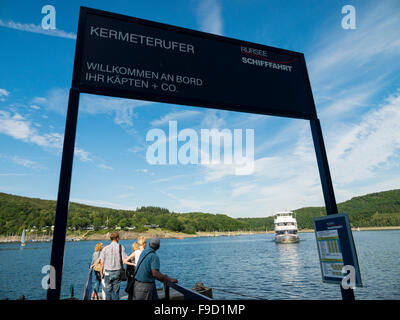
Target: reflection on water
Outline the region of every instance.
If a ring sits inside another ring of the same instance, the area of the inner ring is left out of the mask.
[[[37,250],[41,250],[48,249],[48,247],[46,246],[37,247],[29,246],[28,245],[24,247],[20,246],[19,244],[17,245],[12,244],[11,246],[7,247],[0,246],[0,251],[24,251]]]
[[[46,244],[42,243],[28,244],[24,247],[23,247],[18,243],[9,243],[7,244],[0,244],[0,251],[21,251],[40,250],[46,250],[50,247]]]
[[[293,279],[298,277],[300,271],[299,252],[299,243],[289,243],[287,244],[276,244],[279,256],[278,260],[280,267],[281,280],[285,283],[290,283]]]

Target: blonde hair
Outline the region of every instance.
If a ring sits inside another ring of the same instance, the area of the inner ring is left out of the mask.
[[[103,245],[100,241],[100,243],[97,243],[95,247],[95,251],[98,252],[102,250],[103,249]]]
[[[146,238],[143,236],[139,236],[137,242],[140,247],[147,245],[146,244]]]
[[[135,251],[139,249],[139,245],[138,242],[134,242],[132,245],[132,250]]]

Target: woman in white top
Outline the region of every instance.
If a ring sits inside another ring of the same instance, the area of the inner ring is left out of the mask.
[[[127,262],[126,264],[130,266],[135,266],[136,268],[137,263],[139,260],[141,252],[145,249],[146,245],[146,238],[142,236],[140,236],[137,242],[133,243],[132,248],[133,251],[132,254],[127,257]]]
[[[146,246],[146,238],[142,236],[141,235],[138,239],[137,244],[138,242],[139,248],[134,252],[135,254],[135,262],[137,263],[139,261],[140,255],[145,248]]]
[[[127,259],[126,266],[127,264],[127,272],[128,278],[127,285],[125,290],[128,294],[128,300],[132,300],[134,299],[133,295],[133,291],[134,275],[136,267],[140,257],[141,252],[143,251],[146,245],[146,238],[142,236],[140,237],[139,237],[137,242],[133,243],[132,248],[133,252],[132,253]]]
[[[133,300],[133,291],[134,275],[136,267],[136,257],[135,253],[139,248],[138,242],[134,242],[132,246],[132,254],[130,254],[127,258],[126,264],[127,266],[127,285],[125,290],[128,294],[128,300]]]

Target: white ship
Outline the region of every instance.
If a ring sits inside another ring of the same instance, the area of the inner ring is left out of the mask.
[[[295,219],[294,214],[291,210],[286,212],[278,212],[275,216],[274,222],[275,228],[275,242],[280,243],[294,243],[299,242],[299,238],[296,217]]]

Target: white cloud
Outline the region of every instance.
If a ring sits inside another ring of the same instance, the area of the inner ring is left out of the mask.
[[[400,39],[394,30],[400,30],[400,9],[398,1],[384,1],[377,3],[373,2],[368,6],[357,11],[359,17],[357,29],[351,32],[335,28],[330,32],[324,32],[312,50],[313,54],[308,62],[310,74],[310,79],[317,97],[328,95],[335,96],[339,86],[346,86],[349,92],[354,85],[367,79],[374,79],[384,74],[394,72],[398,67],[397,60],[400,53]]]
[[[12,114],[5,111],[0,111],[0,132],[14,138],[14,139],[21,140],[28,143],[32,143],[44,148],[54,149],[58,152],[62,151],[63,139],[63,135],[58,133],[50,133],[40,134],[34,126],[34,123],[17,113]],[[86,162],[91,161],[90,153],[80,148],[75,148],[75,154],[81,161]]]
[[[128,99],[117,98],[103,97],[91,95],[83,95],[81,98],[81,102],[80,107],[83,112],[91,114],[114,114],[114,122],[118,125],[125,127],[129,127],[133,126],[134,112],[135,108],[147,105],[153,102]]]
[[[106,170],[113,170],[113,168],[107,165],[103,164],[99,164],[98,167]]]
[[[244,194],[247,194],[253,191],[258,186],[255,184],[249,183],[251,184],[241,184],[234,186],[233,190],[232,191],[232,198],[234,198]]]
[[[220,163],[212,164],[205,164],[203,165],[204,169],[204,181],[202,182],[213,182],[218,181],[229,176],[235,176],[235,171],[236,165],[234,164],[227,164],[222,162],[224,161],[220,161]]]
[[[345,67],[351,63],[358,68],[375,59],[375,57],[390,54],[398,54],[400,51],[400,40],[397,33],[392,31],[400,29],[400,14],[398,2],[394,1],[386,1],[379,4],[374,3],[364,10],[362,19],[357,29],[353,32],[343,32],[339,34],[333,39],[330,37],[324,37],[324,48],[317,53],[317,57],[320,57],[318,64],[312,67],[317,71],[322,74],[327,70],[338,66]],[[335,48],[344,48],[341,50],[335,50]],[[374,61],[374,63],[380,63],[380,61]],[[342,66],[344,62],[346,66]]]
[[[217,196],[213,208],[207,208],[206,203],[201,207],[201,201],[184,204],[198,209],[225,212],[232,216],[265,216],[270,215],[279,210],[294,209],[306,206],[324,206],[323,196],[315,153],[309,125],[306,121],[296,124],[298,138],[296,142],[280,149],[278,154],[261,157],[255,160],[253,175],[244,177],[235,176],[234,171],[230,165],[204,166],[202,173],[203,180],[201,184],[215,182],[210,188],[217,188],[223,184],[225,190]],[[392,176],[394,172],[399,172],[400,146],[400,88],[381,104],[358,119],[357,123],[349,124],[339,123],[337,130],[324,133],[327,149],[329,163],[337,201],[341,202],[361,194],[398,188],[400,184],[400,179]]]
[[[145,150],[146,148],[146,146],[142,145],[144,146],[135,146],[128,149],[128,151],[134,153],[138,153]]]
[[[171,210],[173,210],[176,212],[185,212],[192,211],[190,212],[200,211],[205,212],[207,207],[213,210],[209,212],[216,212],[218,205],[219,207],[219,201],[201,200],[197,199],[199,198],[193,199],[188,198],[190,197],[180,197],[173,194],[164,190],[157,190],[162,194],[174,201],[176,208]]]
[[[46,104],[47,100],[46,98],[42,97],[35,97],[32,101],[33,103],[42,104]]]
[[[82,149],[78,148],[75,147],[74,154],[80,160],[83,162],[88,162],[92,161],[90,153]]]
[[[347,129],[335,139],[335,146],[328,151],[336,181],[341,184],[347,184],[355,181],[359,181],[376,176],[376,170],[383,166],[392,165],[397,162],[400,150],[400,89],[395,94],[391,95],[380,107],[367,113],[357,125],[349,125]]]
[[[167,114],[160,119],[152,121],[151,124],[153,126],[159,126],[163,125],[168,124],[169,121],[175,121],[195,117],[193,116],[197,116],[202,113],[200,111],[190,110],[184,110],[186,111],[172,112],[171,112]]]
[[[218,129],[224,127],[226,123],[225,121],[225,117],[227,114],[226,112],[214,109],[208,109],[205,113],[200,125],[202,127],[200,128],[214,129],[212,128]]]
[[[196,10],[196,14],[198,23],[202,31],[219,35],[222,35],[223,31],[223,22],[221,12],[221,6],[219,1],[213,0],[201,0]]]
[[[128,193],[124,194],[121,194],[116,196],[117,199],[123,199],[132,198],[136,195],[133,193]]]
[[[6,22],[0,19],[0,26],[12,29],[29,32],[41,34],[58,37],[70,39],[76,39],[76,35],[73,33],[57,29],[53,30],[47,30],[43,29],[40,25],[30,24],[24,24],[12,21],[10,21]]]
[[[143,169],[136,169],[135,172],[140,173],[141,173],[153,176],[154,174],[154,172],[149,171],[149,170],[145,168]]]
[[[169,176],[165,178],[161,178],[154,180],[152,180],[152,183],[161,183],[168,182],[179,179],[184,178],[194,177],[192,175],[182,174],[179,175]]]
[[[42,147],[48,147],[53,148],[59,150],[61,150],[63,142],[63,135],[59,133],[47,133],[42,135],[36,134],[31,138],[31,141]]]
[[[10,161],[18,165],[20,165],[29,168],[34,168],[38,167],[38,163],[34,161],[24,158],[22,158],[18,156],[13,156],[0,153],[0,158],[2,158]],[[10,174],[8,175],[12,175],[14,174]]]
[[[12,158],[11,156],[11,160],[15,163],[22,166],[30,168],[36,167],[38,165],[37,162],[27,159],[22,158],[17,156],[13,156]]]
[[[49,91],[47,96],[45,97],[35,97],[32,101],[33,104],[45,106],[48,110],[64,115],[66,114],[68,103],[68,90],[60,88],[54,88]]]
[[[343,89],[336,88],[333,98],[323,103],[324,107],[319,114],[320,119],[331,122],[338,119],[348,119],[354,117],[360,113],[363,113],[371,107],[371,99],[383,88],[389,83],[385,79],[386,75],[376,76],[373,80],[358,83],[361,81],[357,81],[350,87],[346,87]]]
[[[6,98],[9,94],[9,92],[7,90],[0,88],[0,101],[5,101],[5,96]]]
[[[79,110],[82,112],[90,114],[109,114],[114,116],[114,123],[123,127],[128,128],[133,126],[133,120],[135,116],[134,112],[135,108],[147,105],[153,102],[110,97],[104,97],[95,95],[81,94]],[[35,97],[32,101],[33,104],[45,106],[49,110],[64,115],[66,114],[68,105],[68,89],[64,88],[54,88],[49,91],[45,97]]]
[[[22,116],[17,113],[13,115],[5,111],[0,111],[0,133],[3,133],[13,137],[13,138],[26,141],[30,141],[31,137],[36,135],[36,131],[30,127],[30,123],[23,118]]]
[[[215,207],[216,203],[211,201],[206,201],[193,199],[185,198],[181,198],[177,199],[179,203],[179,207],[180,207],[185,211],[189,211],[196,212],[200,211],[204,212],[206,207],[214,207],[214,211],[216,209]]]

